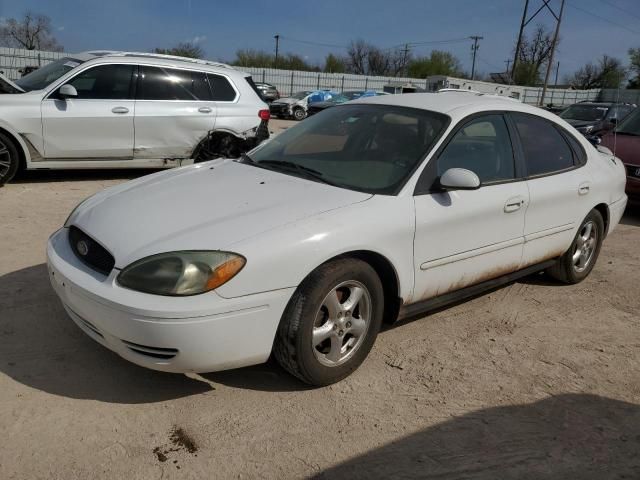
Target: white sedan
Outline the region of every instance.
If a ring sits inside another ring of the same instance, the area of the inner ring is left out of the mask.
[[[218,160],[151,175],[103,191],[82,202],[49,241],[47,250],[50,279],[69,316],[93,339],[140,366],[171,372],[207,372],[262,363],[272,354],[284,368],[308,384],[326,385],[346,377],[361,364],[372,347],[382,323],[431,309],[527,274],[546,270],[550,276],[568,284],[582,281],[594,267],[604,238],[617,226],[626,205],[624,165],[608,151],[596,149],[559,117],[508,99],[462,92],[371,97],[331,108],[291,128],[237,160]]]

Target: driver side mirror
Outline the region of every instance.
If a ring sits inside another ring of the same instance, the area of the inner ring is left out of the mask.
[[[59,94],[61,98],[65,99],[69,97],[77,97],[78,95],[77,91],[74,86],[69,84],[64,84],[66,85],[61,86],[59,90]]]
[[[446,190],[474,190],[480,188],[481,183],[477,174],[467,169],[461,168],[451,168],[446,170],[439,180],[440,186]]]

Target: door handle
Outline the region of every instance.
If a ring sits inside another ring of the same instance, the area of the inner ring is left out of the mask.
[[[580,184],[579,187],[578,191],[579,195],[585,195],[589,193],[590,189],[590,182],[584,182]]]
[[[504,206],[504,211],[505,213],[509,213],[514,212],[518,210],[524,205],[525,201],[524,197],[518,196],[517,197],[513,197],[507,200],[507,201]]]
[[[112,113],[119,114],[125,114],[129,112],[129,109],[126,107],[119,106],[117,107],[112,108]]]
[[[213,110],[209,107],[201,107],[197,110],[201,113],[211,113],[212,111]]]

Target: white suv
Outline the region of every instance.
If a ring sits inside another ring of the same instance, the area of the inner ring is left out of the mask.
[[[236,157],[268,137],[269,111],[249,75],[224,64],[164,55],[122,52],[87,52],[59,59],[12,83],[17,93],[0,95],[0,185],[12,179],[20,166],[30,169],[159,167],[169,167],[220,157]]]

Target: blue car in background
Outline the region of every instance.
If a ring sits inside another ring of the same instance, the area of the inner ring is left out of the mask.
[[[378,95],[378,93],[372,90],[365,91],[346,91],[340,94],[335,94],[330,98],[326,100],[309,103],[307,107],[307,115],[312,115],[327,108],[329,108],[342,103],[360,98],[369,97]]]

